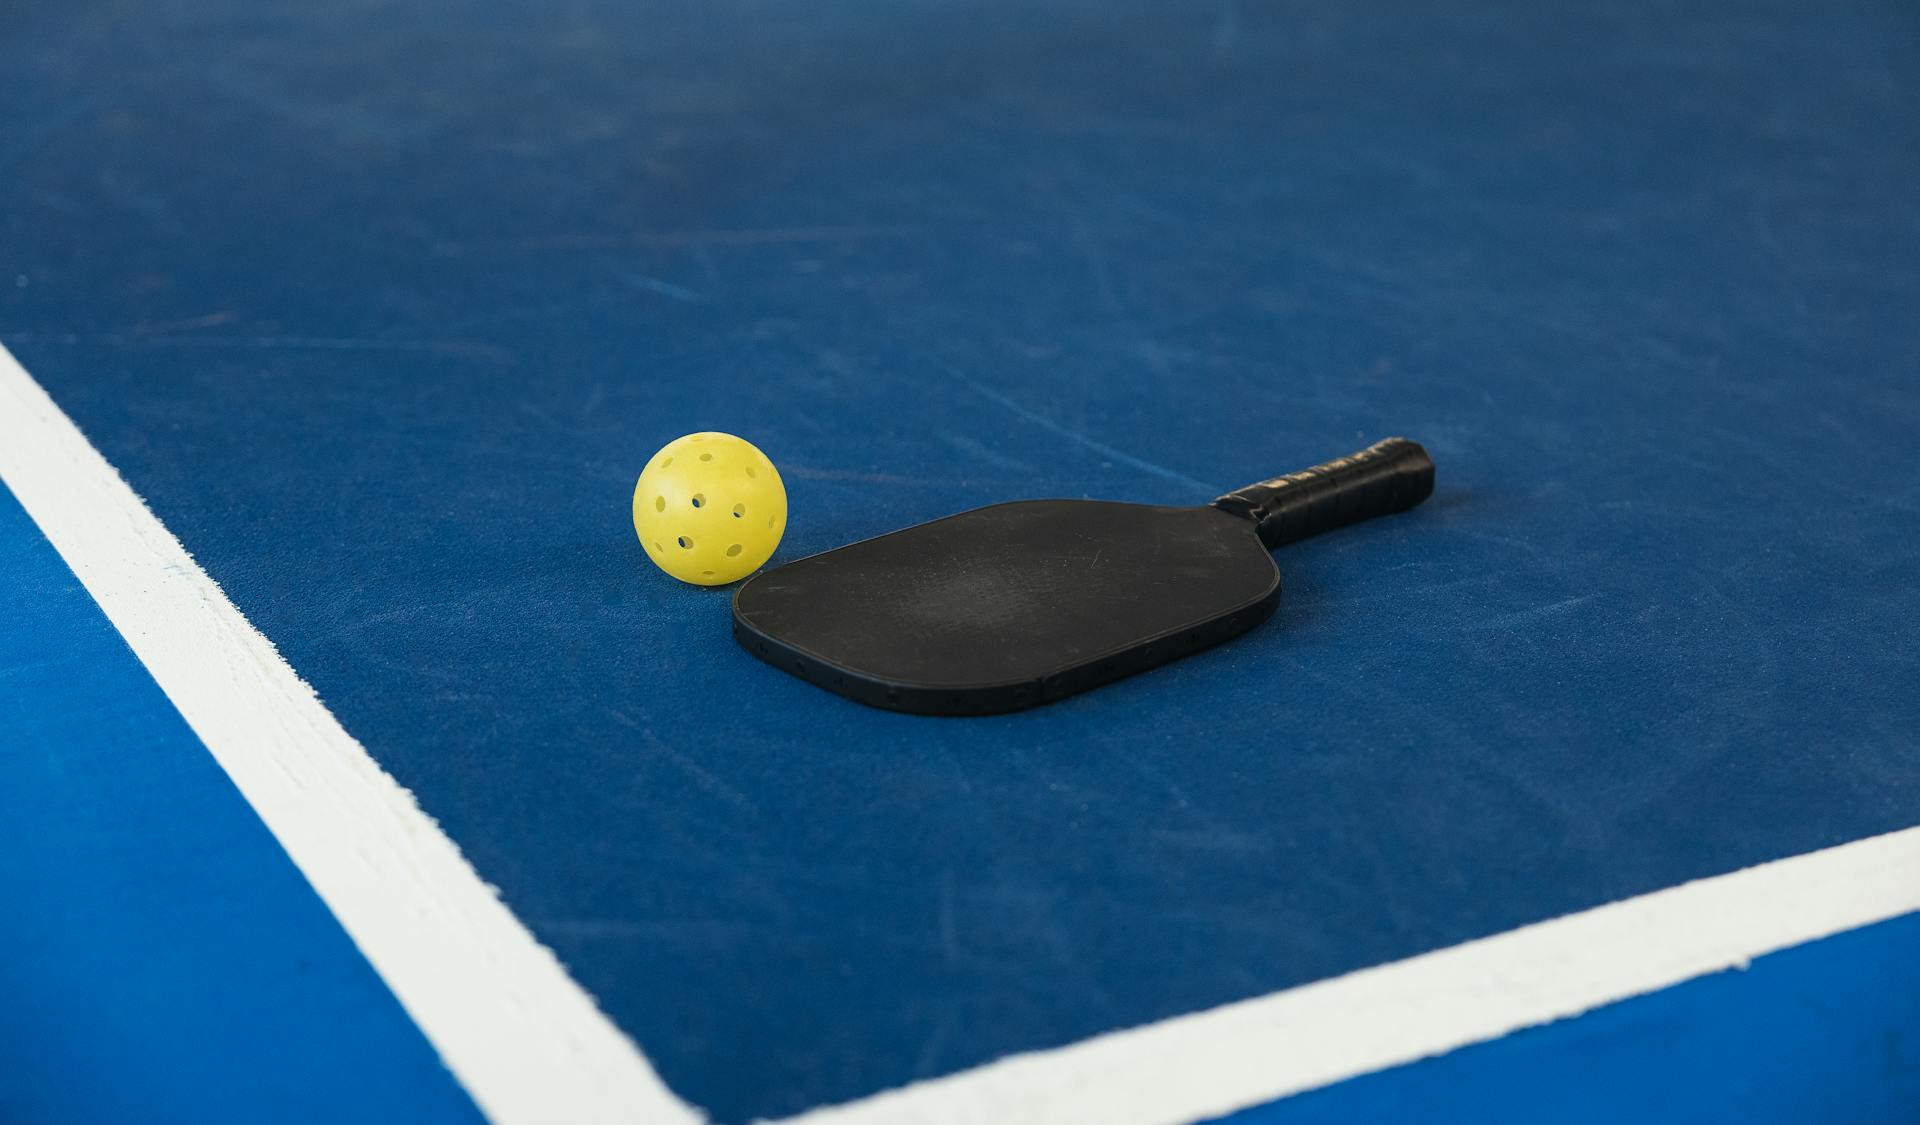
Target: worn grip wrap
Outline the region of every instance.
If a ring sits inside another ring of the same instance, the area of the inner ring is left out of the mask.
[[[1401,437],[1385,439],[1359,452],[1309,469],[1247,486],[1213,500],[1213,507],[1256,521],[1259,538],[1270,550],[1366,519],[1406,511],[1426,499],[1433,491],[1435,469],[1423,446]]]

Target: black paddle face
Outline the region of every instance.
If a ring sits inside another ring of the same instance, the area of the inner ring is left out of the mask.
[[[909,528],[787,564],[752,578],[736,592],[733,614],[736,639],[755,654],[822,687],[871,705],[924,714],[981,714],[1035,706],[1165,662],[1250,629],[1271,615],[1280,593],[1279,573],[1253,522],[1213,507],[1178,508],[1079,500],[1039,500],[995,505]]]

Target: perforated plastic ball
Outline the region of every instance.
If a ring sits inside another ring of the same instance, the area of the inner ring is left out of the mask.
[[[648,557],[667,574],[692,584],[711,586],[732,583],[754,572],[771,557],[783,534],[787,517],[787,498],[781,478],[770,460],[755,446],[741,438],[716,431],[685,435],[667,444],[652,457],[639,478],[633,497],[633,522]]]

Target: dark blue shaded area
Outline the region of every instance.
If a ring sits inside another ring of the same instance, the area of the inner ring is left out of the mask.
[[[1758,959],[1745,971],[1716,975],[1432,1060],[1358,1079],[1221,1119],[1234,1125],[1306,1125],[1413,1120],[1491,1125],[1730,1121],[1795,1123],[1817,1121],[1841,1125],[1906,1125],[1920,1110],[1920,914],[1907,916]]]
[[[0,1120],[16,1125],[40,1123],[379,1122],[477,1122],[478,1114],[417,1029],[11,494],[0,488],[0,583],[7,599],[0,620]]]
[[[686,1095],[729,1120],[784,1112],[1413,954],[1551,915],[1920,821],[1920,491],[1920,223],[1920,60],[1913,4],[996,4],[200,3],[145,9],[105,4],[29,8],[0,49],[0,334],[251,617]],[[629,487],[657,444],[709,427],[747,435],[783,468],[794,505],[785,558],[989,501],[1059,495],[1186,503],[1404,431],[1434,451],[1441,491],[1420,511],[1287,550],[1278,617],[1233,645],[1033,714],[953,723],[871,712],[771,671],[728,639],[726,598],[652,573],[626,522]]]

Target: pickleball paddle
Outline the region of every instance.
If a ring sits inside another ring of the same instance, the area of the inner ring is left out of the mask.
[[[831,550],[763,572],[739,587],[733,602],[734,637],[749,651],[787,672],[862,703],[912,713],[966,715],[1011,711],[1053,701],[1174,659],[1245,632],[1272,615],[1281,584],[1270,550],[1357,521],[1407,510],[1431,495],[1435,469],[1423,447],[1397,437],[1311,469],[1247,486],[1199,507],[1170,507],[1087,500],[1030,500],[979,508]]]

